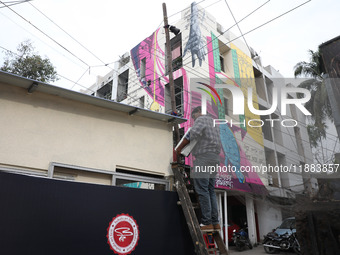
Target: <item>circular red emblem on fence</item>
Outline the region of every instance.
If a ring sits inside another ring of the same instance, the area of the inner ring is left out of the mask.
[[[135,248],[137,244],[139,237],[139,231],[138,226],[136,222],[132,217],[127,214],[120,214],[115,217],[110,223],[107,234],[108,242],[112,250],[116,253],[120,255],[130,254]]]

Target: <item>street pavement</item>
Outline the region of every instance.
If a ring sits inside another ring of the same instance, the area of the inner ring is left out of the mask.
[[[237,251],[235,246],[229,246],[229,254],[238,255],[236,254],[243,255],[262,255],[267,254],[264,250],[263,245],[261,244],[257,246],[250,250],[251,249],[246,249],[243,251]],[[279,255],[297,255],[293,252],[288,252],[280,251]]]

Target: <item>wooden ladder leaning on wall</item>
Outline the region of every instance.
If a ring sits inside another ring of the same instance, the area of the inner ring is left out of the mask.
[[[215,255],[217,250],[221,255],[228,255],[228,252],[224,243],[222,239],[219,231],[212,232],[213,237],[217,247],[215,248],[208,248],[203,237],[203,234],[200,227],[189,192],[192,193],[194,192],[193,185],[188,183],[189,179],[187,169],[188,171],[188,166],[178,163],[172,163],[172,170],[174,174],[175,185],[180,201],[178,202],[182,207],[185,216],[195,249],[196,255],[209,255],[211,251]]]

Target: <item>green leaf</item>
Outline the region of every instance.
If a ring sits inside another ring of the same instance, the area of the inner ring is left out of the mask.
[[[46,82],[51,82],[58,80],[57,73],[55,68],[52,64],[48,58],[42,58],[39,54],[34,52],[34,48],[31,42],[29,40],[23,42],[18,45],[17,49],[18,53],[14,54],[10,52],[6,52],[6,57],[4,62],[0,69],[4,71],[19,75],[28,78],[39,81]]]

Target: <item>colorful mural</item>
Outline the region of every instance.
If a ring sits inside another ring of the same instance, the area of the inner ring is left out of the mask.
[[[228,124],[220,125],[220,133],[223,150],[221,157],[221,165],[234,167],[236,171],[224,172],[220,173],[217,178],[216,185],[217,188],[230,188],[243,191],[254,192],[255,185],[263,185],[262,181],[255,172],[246,172],[248,173],[241,172],[241,166],[250,166],[252,165],[245,153],[242,142],[248,134],[252,136],[253,131],[252,128],[246,129],[243,125],[239,126]],[[221,72],[220,55],[217,37],[211,32],[211,37],[207,37],[207,44],[209,55],[208,59],[209,63],[209,72],[211,84],[219,84],[224,83],[220,78],[222,73]],[[235,81],[239,81],[241,84],[234,82],[231,84],[242,87],[247,88],[248,85],[241,82],[248,80],[239,75],[239,70],[244,70],[249,71],[249,68],[247,69],[238,61],[238,66],[236,66],[234,74],[236,78]],[[224,119],[226,114],[225,112],[224,101],[223,104],[218,106],[215,112],[215,118]],[[243,117],[246,119],[254,116],[250,116],[248,108],[246,106],[245,116],[240,116],[240,123]],[[240,52],[236,52],[238,59],[244,58],[244,55],[238,54]],[[260,136],[256,133],[256,143],[262,136],[262,130]],[[223,98],[223,89],[218,89],[219,93]],[[224,74],[221,76],[227,79],[231,79]],[[260,142],[263,146],[263,141]]]
[[[140,84],[147,93],[153,100],[152,104],[148,108],[154,111],[160,111],[160,106],[165,107],[165,85],[169,83],[169,79],[165,74],[165,53],[158,43],[158,36],[160,29],[159,29],[150,36],[133,48],[130,52],[132,61]],[[189,91],[189,82],[186,71],[183,67],[173,73],[174,80],[183,77],[183,91]],[[183,102],[184,112],[183,117],[187,119],[190,115],[190,97],[188,93],[183,93]],[[145,62],[145,76],[141,77],[142,62]],[[187,124],[182,124],[182,127],[189,125]]]
[[[249,192],[262,193],[266,190],[262,188],[263,184],[256,172],[242,173],[240,167],[253,166],[246,154],[245,147],[248,151],[249,146],[244,146],[243,142],[246,137],[250,137],[263,148],[263,140],[261,127],[254,129],[243,126],[229,125],[219,125],[222,145],[223,149],[220,156],[221,160],[220,166],[233,167],[234,171],[224,171],[219,173],[216,180],[216,188],[239,190]],[[239,75],[245,73],[250,77],[254,77],[252,69],[252,64],[250,67],[251,59],[235,47],[234,55],[236,60],[234,63],[238,65],[234,69],[235,80],[231,80],[228,76],[221,72],[220,60],[220,56],[217,37],[211,32],[211,37],[207,37],[207,46],[210,86],[223,83],[227,78],[233,82],[227,82],[239,87],[246,89],[251,85],[256,94],[255,83],[249,84],[250,78],[246,79]],[[224,102],[216,103],[217,100],[211,99],[207,106],[208,112],[216,119],[224,119],[226,115],[225,110]],[[192,101],[192,108],[201,105],[202,94],[191,91]],[[240,116],[240,121],[244,120],[259,118],[251,113],[245,105],[245,116]],[[223,98],[223,89],[217,89],[219,96]],[[255,102],[254,107],[258,109],[257,101],[257,97],[253,96]],[[223,82],[220,77],[224,78]],[[247,97],[244,101],[247,102]],[[242,61],[237,61],[242,59]]]
[[[253,99],[253,104],[255,109],[259,109],[257,96],[256,91],[255,79],[254,75],[252,62],[251,58],[239,49],[232,43],[230,44],[233,54],[233,61],[235,73],[234,72],[235,77],[238,77],[237,81],[242,91],[245,96],[245,116],[246,122],[251,119],[259,119],[259,116],[251,113],[246,105],[248,100],[248,94],[247,89],[251,86],[253,93],[252,97]],[[262,129],[261,127],[251,127],[247,131],[257,143],[263,146],[263,142]],[[240,116],[240,122],[242,119]]]
[[[184,118],[190,120],[181,126],[185,131],[192,125],[193,121],[190,115],[192,109],[197,106],[201,105],[202,93],[192,91],[190,87],[189,76],[193,78],[198,76],[192,76],[192,69],[195,65],[195,59],[198,59],[200,65],[195,68],[204,68],[208,73],[206,88],[214,88],[215,84],[222,84],[226,79],[236,86],[240,87],[246,97],[246,90],[250,85],[253,89],[253,93],[254,107],[258,109],[255,83],[251,58],[232,43],[231,47],[234,75],[232,79],[221,71],[219,45],[217,37],[212,32],[206,37],[199,28],[203,18],[198,16],[199,12],[195,3],[191,4],[190,31],[188,37],[183,37],[182,45],[186,45],[183,56],[188,53],[191,53],[191,68],[185,65],[173,73],[175,79],[183,77],[183,96]],[[233,166],[236,171],[219,173],[216,180],[216,188],[229,189],[251,192],[260,193],[264,191],[262,182],[256,172],[241,172],[241,166],[252,166],[252,162],[258,165],[259,161],[253,155],[262,153],[262,158],[264,158],[263,140],[261,128],[248,128],[242,125],[234,125],[226,124],[220,126],[220,135],[222,143],[222,148],[220,156],[220,166],[223,167]],[[152,100],[152,104],[147,107],[155,111],[161,111],[164,107],[167,99],[165,95],[165,85],[169,82],[165,72],[165,55],[163,50],[158,43],[159,29],[131,50],[131,58],[140,84]],[[210,98],[207,102],[207,112],[217,119],[226,119],[224,100],[215,100]],[[260,118],[250,112],[247,106],[245,105],[245,114],[239,116],[240,121]],[[224,98],[223,89],[215,89],[219,96],[218,98]],[[256,148],[250,148],[249,141],[257,144]],[[191,164],[192,160],[190,156],[186,161],[187,164]],[[246,105],[247,98],[245,98]]]
[[[165,69],[163,61],[165,55],[158,44],[157,40],[157,36],[159,32],[159,29],[150,36],[136,46],[131,50],[131,58],[139,81],[141,85],[145,90],[153,99],[150,109],[154,111],[160,111],[160,106],[164,106],[164,85],[161,80],[164,75],[164,71]]]

